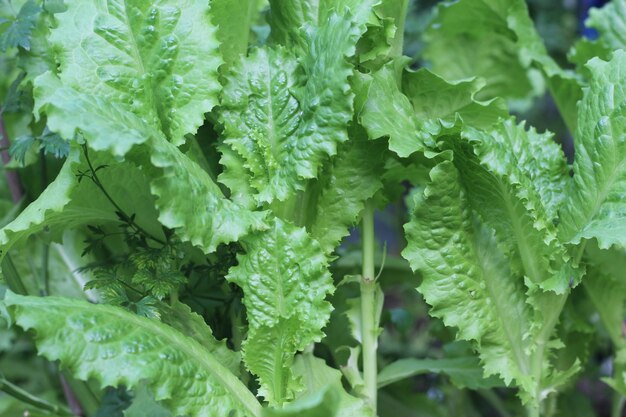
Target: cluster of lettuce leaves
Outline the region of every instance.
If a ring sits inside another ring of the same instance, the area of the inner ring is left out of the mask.
[[[215,339],[204,321],[178,301],[158,302],[161,312],[146,318],[120,307],[60,297],[33,297],[8,292],[3,303],[12,322],[34,332],[39,352],[85,380],[94,378],[104,386],[144,386],[174,415],[207,416],[373,416],[365,401],[342,383],[341,373],[313,356],[311,346],[322,339],[333,308],[329,301],[336,284],[329,271],[337,246],[358,221],[367,200],[382,206],[399,195],[402,182],[416,186],[407,201],[410,213],[403,255],[422,278],[418,290],[431,307],[430,313],[458,331],[456,338],[472,342],[487,377],[493,375],[518,388],[520,399],[537,416],[545,399],[571,381],[582,365],[562,336],[559,321],[572,289],[583,283],[619,351],[613,387],[626,392],[626,346],[621,332],[624,293],[623,270],[614,264],[626,256],[626,51],[620,31],[626,2],[618,0],[591,15],[590,24],[601,33],[597,41],[582,41],[571,53],[578,70],[565,71],[549,57],[522,0],[465,0],[441,4],[425,39],[430,69],[413,70],[401,55],[403,2],[381,0],[269,1],[269,36],[250,37],[261,6],[255,1],[213,1],[67,0],[62,8],[39,9],[32,19],[17,16],[2,48],[18,47],[28,56],[28,81],[33,84],[34,115],[69,144],[69,154],[56,180],[0,233],[0,254],[18,251],[36,233],[59,239],[67,229],[111,226],[125,220],[81,174],[96,160],[109,192],[153,236],[152,247],[175,239],[183,247],[209,255],[221,245],[237,242],[243,248],[226,279],[242,289],[247,325],[240,353]],[[507,104],[546,91],[551,94],[576,142],[572,167],[550,133],[540,133],[510,116]],[[208,116],[218,136],[219,171],[199,153],[194,135]],[[241,372],[253,374],[259,387],[256,397],[245,382]],[[396,378],[392,369],[381,372],[381,386]]]

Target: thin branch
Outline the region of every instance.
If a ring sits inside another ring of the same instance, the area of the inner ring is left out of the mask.
[[[107,199],[114,207],[119,214],[126,223],[137,232],[141,233],[146,237],[160,244],[165,245],[166,242],[152,235],[136,223],[113,199],[97,176],[97,169],[94,168],[88,154],[88,149],[86,145],[83,145],[83,151],[89,168],[91,172],[91,176],[88,176],[96,186],[100,189]]]
[[[12,397],[20,401],[30,405],[38,409],[66,417],[74,417],[74,414],[62,407],[37,397],[10,382],[4,378],[0,378],[0,390]]]

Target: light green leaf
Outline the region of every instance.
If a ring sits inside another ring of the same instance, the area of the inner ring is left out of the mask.
[[[217,37],[221,44],[220,49],[227,68],[233,65],[242,55],[246,55],[250,38],[251,28],[258,16],[260,0],[248,0],[238,1],[236,6],[229,0],[213,0],[210,2],[212,21],[217,27]]]
[[[598,57],[604,60],[608,60],[612,51],[626,48],[626,37],[623,30],[626,26],[626,0],[613,0],[608,2],[601,8],[591,8],[589,11],[589,16],[584,24],[589,28],[595,29],[599,34],[596,40],[582,39],[576,43],[569,56],[570,60],[578,65],[580,70],[584,72],[587,76],[591,74],[583,67],[591,58]]]
[[[240,171],[245,168],[251,172],[250,186],[259,194],[255,196],[258,203],[267,203],[276,199],[282,201],[293,195],[297,190],[303,190],[308,179],[317,177],[319,166],[329,157],[336,154],[338,144],[348,140],[346,127],[352,118],[352,97],[347,78],[352,75],[351,65],[345,60],[354,54],[358,32],[347,17],[332,14],[321,27],[309,30],[304,36],[302,58],[298,63],[285,49],[259,49],[233,70],[224,92],[222,118],[225,128],[224,143],[235,151],[239,158],[228,157],[221,162],[234,164],[226,167],[226,183],[232,183],[233,175],[227,171]]]
[[[266,226],[264,222],[265,212],[252,212],[225,198],[218,186],[202,168],[181,152],[172,144],[162,139],[155,139],[149,144],[151,153],[150,164],[143,162],[144,156],[141,150],[134,153],[130,159],[136,159],[148,170],[151,180],[151,190],[153,195],[157,196],[156,205],[159,212],[159,221],[164,225],[175,230],[178,236],[184,241],[188,241],[197,246],[207,253],[212,252],[222,243],[229,243],[237,240],[252,230],[263,230]]]
[[[368,90],[367,97],[360,115],[360,119],[370,138],[375,139],[385,136],[389,136],[389,149],[403,157],[407,157],[415,152],[424,150],[430,137],[423,127],[421,121],[416,119],[411,103],[401,91],[399,86],[401,79],[403,60],[398,60],[385,66],[372,75],[372,79]]]
[[[561,236],[563,240],[576,244],[583,239],[597,238],[600,247],[604,249],[612,245],[626,246],[626,205],[623,198],[626,188],[626,84],[624,76],[626,65],[626,51],[616,51],[612,59],[607,62],[597,59],[590,61],[588,65],[592,75],[582,101],[579,106],[579,121],[575,144],[574,180],[568,189],[568,197],[561,214]]]
[[[459,149],[455,163],[460,172],[461,181],[468,191],[468,201],[479,214],[484,222],[494,229],[499,242],[520,262],[523,273],[529,280],[528,284],[536,285],[562,293],[568,291],[574,274],[572,268],[565,262],[568,258],[565,247],[558,241],[554,222],[558,217],[558,211],[564,196],[563,191],[569,177],[566,159],[559,146],[553,140],[551,134],[538,134],[534,129],[526,130],[523,123],[516,126],[514,119],[509,119],[488,130],[467,128],[463,135],[472,144],[473,148],[457,145]]]
[[[59,360],[80,379],[96,378],[103,386],[115,386],[122,384],[132,388],[145,379],[156,400],[177,415],[211,416],[222,415],[261,416],[261,407],[247,387],[226,369],[212,353],[194,340],[155,320],[143,318],[116,307],[89,303],[57,297],[26,297],[8,293],[4,301],[15,321],[21,328],[35,330],[37,346],[40,353],[50,360]]]
[[[601,9],[593,8],[589,11],[589,19],[585,22],[588,27],[598,30],[600,42],[606,47],[611,50],[624,49],[626,46],[626,37],[624,31],[626,24],[626,1],[622,0],[612,0]]]
[[[383,161],[384,149],[377,143],[368,142],[362,139],[353,138],[339,147],[338,153],[328,168],[323,171],[315,187],[319,190],[314,215],[307,218],[307,222],[310,226],[311,235],[319,242],[322,249],[325,253],[331,253],[339,244],[342,238],[349,234],[349,229],[357,222],[367,200],[373,197],[383,186],[381,179],[384,170]]]
[[[314,394],[324,390],[329,387],[338,394],[338,410],[337,415],[340,417],[373,417],[374,413],[364,400],[351,395],[345,391],[342,382],[342,374],[339,370],[329,367],[324,360],[316,357],[310,352],[306,352],[296,357],[293,367],[294,374],[299,378],[301,378],[305,388],[303,396]]]
[[[75,134],[80,132],[85,138],[90,147],[97,151],[109,151],[116,155],[123,156],[135,145],[144,143],[153,137],[162,137],[162,133],[155,129],[140,115],[136,115],[127,103],[110,101],[103,97],[95,95],[64,85],[61,79],[51,73],[47,72],[36,78],[34,88],[34,95],[36,99],[34,113],[45,113],[51,130],[65,138],[74,138]]]
[[[230,370],[233,374],[238,376],[240,372],[241,356],[238,352],[234,352],[227,347],[225,340],[218,341],[214,337],[210,328],[201,316],[193,312],[189,306],[180,302],[175,302],[170,305],[163,303],[159,303],[158,307],[162,314],[162,322],[171,326],[187,336],[192,338],[213,353],[221,364],[226,368]]]
[[[378,377],[378,387],[380,388],[412,376],[431,373],[442,373],[448,375],[453,383],[459,388],[480,389],[488,389],[501,385],[501,383],[496,377],[484,378],[483,371],[477,358],[473,357],[460,357],[461,358],[423,359],[417,359],[411,358],[401,359],[388,365],[379,372]]]
[[[159,218],[163,225],[175,229],[182,240],[191,242],[210,253],[220,244],[236,240],[251,229],[256,230],[263,228],[263,213],[254,213],[226,199],[217,185],[205,171],[165,139],[164,135],[150,126],[143,120],[119,103],[111,103],[97,96],[81,93],[74,89],[61,86],[60,80],[48,72],[36,80],[35,94],[39,96],[36,111],[44,110],[47,115],[50,128],[65,137],[72,137],[80,130],[90,148],[110,151],[117,156],[124,156],[143,168],[151,182],[151,191],[157,198],[156,204],[160,213]],[[203,211],[199,212],[196,206],[190,205],[191,201],[203,201]],[[132,146],[142,144],[130,152]],[[190,200],[190,196],[197,196],[197,200]]]
[[[208,2],[199,0],[187,0],[180,2],[168,0],[152,3],[136,0],[89,1],[67,0],[68,11],[56,15],[58,26],[51,31],[50,43],[57,52],[57,58],[60,63],[60,78],[64,86],[93,96],[110,103],[122,104],[144,119],[146,123],[160,130],[175,144],[183,143],[185,134],[194,132],[202,123],[205,115],[217,102],[218,89],[217,69],[222,62],[218,50],[215,29],[210,22]]]
[[[31,235],[42,231],[50,238],[59,239],[65,230],[88,225],[96,225],[108,223],[120,223],[119,219],[115,213],[116,209],[107,199],[105,195],[87,178],[80,179],[79,173],[88,169],[87,165],[79,150],[75,148],[66,161],[58,176],[39,197],[36,201],[32,203],[13,221],[0,230],[0,248],[3,257],[14,246],[24,242]],[[91,155],[93,167],[108,166],[98,171],[98,176],[105,185],[107,192],[128,214],[139,213],[138,221],[141,226],[157,235],[161,234],[159,225],[154,221],[157,213],[154,208],[154,199],[150,194],[147,180],[139,168],[129,162],[117,163],[111,158],[103,155]]]
[[[252,175],[249,170],[245,167],[239,155],[233,150],[227,146],[217,146],[221,155],[219,163],[224,167],[217,180],[227,186],[230,192],[229,198],[238,204],[250,210],[254,210],[257,206],[257,202],[254,198],[255,190],[251,188],[250,179]]]
[[[273,42],[284,45],[290,45],[298,42],[299,32],[306,24],[317,26],[319,17],[319,9],[321,0],[311,1],[298,0],[287,2],[279,0],[270,0],[270,15],[268,19],[271,27],[270,38]]]
[[[449,133],[453,127],[461,122],[476,128],[486,128],[491,126],[501,118],[508,116],[508,111],[505,103],[501,100],[479,101],[477,97],[485,85],[483,81],[471,79],[448,82],[436,74],[426,69],[421,69],[415,72],[405,71],[402,81],[402,89],[412,104],[417,118],[424,121],[424,128],[432,135],[443,133]]]
[[[350,14],[351,18],[362,34],[365,30],[365,25],[372,16],[372,9],[381,0],[296,0],[292,1],[270,0],[270,10],[269,21],[271,28],[270,40],[274,42],[287,46],[300,44],[303,29],[307,28],[324,26],[334,13],[344,15],[346,11]]]
[[[269,408],[264,410],[263,417],[269,417],[336,417],[339,399],[339,393],[332,387],[328,387],[318,392],[301,398],[293,402],[282,408]]]
[[[508,385],[514,380],[525,392],[532,393],[535,383],[531,375],[531,362],[528,353],[532,345],[527,336],[531,326],[531,311],[525,301],[522,282],[512,275],[505,257],[498,249],[490,232],[476,225],[468,208],[466,198],[459,183],[459,175],[452,162],[442,162],[431,171],[431,184],[425,189],[423,198],[415,195],[415,208],[405,228],[408,244],[403,254],[413,269],[422,272],[423,281],[418,290],[432,307],[431,314],[442,319],[447,326],[458,327],[458,339],[477,341],[486,376],[499,374]]]
[[[581,82],[578,77],[568,72],[561,71],[551,74],[546,74],[546,79],[548,88],[559,110],[561,116],[572,136],[576,131],[578,122],[578,103],[582,98],[583,94],[581,86]]]
[[[374,72],[367,94],[367,98],[361,113],[361,121],[371,138],[375,139],[384,136],[389,136],[389,148],[402,157],[407,157],[414,153],[434,146],[435,139],[440,135],[458,131],[463,122],[479,127],[489,127],[501,118],[508,115],[505,104],[500,100],[481,102],[476,99],[476,94],[481,90],[483,83],[473,80],[463,80],[450,83],[424,68],[416,72],[404,70],[405,60],[399,59]]]
[[[481,224],[472,209],[471,194],[484,193],[483,189],[467,189],[461,186],[461,176],[452,162],[444,161],[431,170],[431,181],[422,194],[413,195],[413,209],[405,229],[408,244],[403,254],[413,269],[422,272],[423,281],[418,290],[432,307],[431,314],[442,319],[445,325],[459,328],[457,339],[474,341],[484,367],[486,376],[497,374],[509,385],[513,380],[519,388],[522,400],[536,405],[581,368],[577,361],[564,371],[553,369],[550,365],[550,352],[563,345],[552,337],[568,292],[560,295],[538,290],[518,272],[514,262],[503,253],[492,230]],[[454,159],[467,157],[460,152]]]
[[[190,241],[209,253],[220,243],[238,239],[242,233],[262,227],[262,214],[254,214],[225,199],[211,177],[165,139],[181,145],[185,134],[194,132],[217,101],[217,68],[221,63],[214,29],[209,21],[207,2],[188,0],[184,3],[163,1],[158,6],[138,1],[124,2],[117,0],[104,4],[93,2],[69,2],[67,12],[58,15],[59,23],[52,33],[51,42],[59,49],[60,75],[44,74],[35,81],[36,112],[45,111],[52,129],[68,139],[81,132],[89,146],[97,150],[110,150],[117,156],[125,156],[134,145],[147,144],[144,148],[136,149],[130,158],[150,173],[152,193],[156,195],[162,224],[177,230],[182,240]],[[190,201],[203,201],[201,215]],[[198,200],[189,199],[198,195]]]
[[[222,148],[230,148],[236,153],[239,160],[231,166],[226,165],[224,182],[229,184],[230,170],[242,167],[249,171],[248,181],[258,194],[256,198],[260,202],[271,202],[274,198],[284,201],[296,187],[299,168],[302,164],[306,164],[304,148],[306,143],[298,130],[302,115],[298,100],[293,94],[297,65],[296,59],[288,51],[282,49],[258,49],[240,63],[233,71],[224,90],[221,115],[224,125],[224,139]],[[223,158],[221,162],[225,164],[231,161]]]
[[[325,255],[315,240],[311,238],[303,228],[299,228],[276,218],[268,230],[250,236],[244,240],[245,255],[238,256],[239,264],[230,270],[227,279],[239,285],[243,290],[249,325],[248,337],[243,346],[244,359],[249,370],[258,377],[261,385],[260,392],[271,405],[279,405],[292,398],[299,387],[292,374],[291,366],[295,353],[323,337],[322,330],[329,318],[332,307],[325,299],[334,290]]]

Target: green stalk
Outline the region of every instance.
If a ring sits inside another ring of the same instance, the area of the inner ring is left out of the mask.
[[[527,417],[540,417],[540,411],[539,404],[538,402],[536,403],[532,403],[528,405],[527,405],[526,409],[527,413]]]
[[[378,323],[376,303],[376,287],[374,257],[375,240],[374,235],[374,211],[372,203],[368,202],[363,213],[362,228],[362,243],[363,257],[362,274],[360,286],[361,294],[361,335],[363,367],[365,394],[370,405],[375,413],[377,405],[377,349]]]
[[[15,293],[21,295],[28,295],[28,291],[21,278],[12,260],[11,256],[7,253],[3,259],[0,265],[5,281],[9,289]]]
[[[28,404],[38,409],[52,413],[60,416],[69,417],[75,416],[68,410],[58,405],[53,404],[47,401],[33,395],[3,378],[0,378],[0,390],[12,397],[26,404]]]
[[[400,14],[397,16],[395,16],[396,32],[390,50],[389,55],[393,57],[397,57],[402,56],[403,52],[405,23],[408,10],[409,0],[402,0],[402,5],[399,10]]]
[[[50,243],[43,243],[42,256],[42,267],[41,265],[42,270],[43,292],[43,296],[50,296],[50,287],[49,264],[49,253]]]

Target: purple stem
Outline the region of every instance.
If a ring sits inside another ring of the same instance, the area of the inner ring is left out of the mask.
[[[71,412],[75,415],[81,417],[86,416],[76,396],[72,390],[69,384],[63,375],[60,375],[60,380],[63,390],[65,396],[69,407]]]

